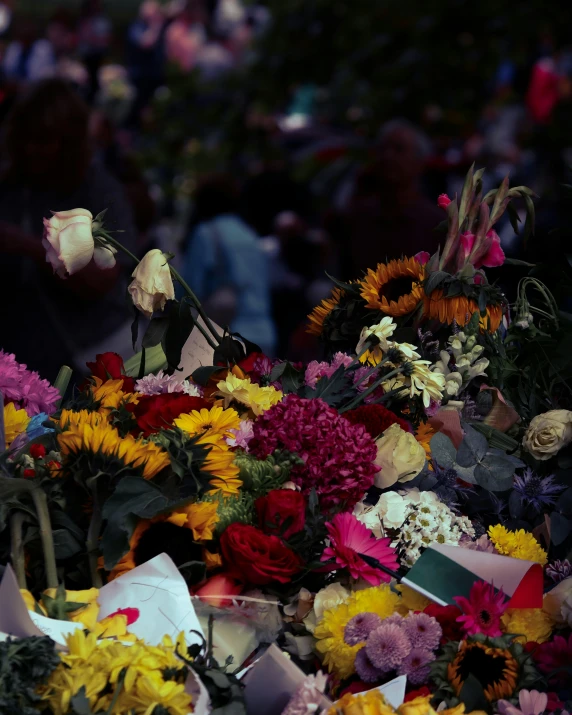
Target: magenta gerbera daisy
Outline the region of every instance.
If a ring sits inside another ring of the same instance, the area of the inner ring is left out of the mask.
[[[492,585],[484,581],[476,581],[472,587],[468,598],[461,596],[454,599],[464,613],[456,619],[460,624],[467,635],[474,635],[478,633],[491,637],[498,637],[502,635],[500,619],[507,607],[507,601],[502,590],[497,592]]]
[[[326,526],[330,540],[330,545],[324,550],[321,560],[326,561],[334,560],[331,570],[346,568],[354,579],[362,578],[374,586],[378,585],[383,581],[390,582],[391,576],[375,566],[367,562],[362,556],[371,557],[384,566],[392,570],[397,570],[398,566],[395,550],[390,545],[390,538],[377,539],[354,515],[348,512],[344,512],[336,515]]]
[[[359,501],[372,485],[379,468],[375,463],[377,452],[376,444],[363,425],[353,425],[333,408],[320,399],[308,399],[289,394],[279,403],[273,406],[257,419],[253,427],[253,437],[249,444],[249,450],[257,458],[264,459],[278,450],[286,450],[299,456],[303,462],[292,467],[291,478],[301,489],[304,494],[308,494],[314,489],[319,497],[321,506],[326,507],[344,504],[349,508]]]

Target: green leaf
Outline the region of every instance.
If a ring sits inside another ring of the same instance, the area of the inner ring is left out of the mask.
[[[173,304],[168,320],[169,320],[167,328],[161,342],[170,370],[176,371],[181,360],[182,349],[195,325],[195,321],[190,304],[184,299]]]
[[[567,515],[572,515],[572,487],[569,487],[561,494],[557,502],[557,506],[561,512]]]
[[[160,344],[165,336],[169,323],[169,317],[163,316],[151,320],[142,339],[142,348],[150,348]]]
[[[487,455],[475,468],[475,476],[477,484],[490,491],[505,491],[511,489],[513,485],[514,467],[511,462],[501,457]]]
[[[304,379],[304,375],[302,371],[296,370],[290,362],[286,362],[284,370],[282,374],[282,388],[284,393],[295,393],[302,386]]]
[[[572,529],[572,521],[558,512],[552,512],[550,516],[550,535],[552,543],[557,546],[564,542],[566,540]]]
[[[270,375],[270,381],[273,382],[280,380],[288,364],[289,363],[285,361],[277,364],[272,369]]]
[[[488,449],[488,443],[485,436],[478,432],[468,425],[465,426],[466,433],[464,438],[459,447],[456,460],[459,465],[463,467],[470,467],[480,462],[484,457]]]
[[[84,547],[82,543],[77,540],[70,532],[64,529],[57,529],[53,531],[53,535],[55,554],[56,559],[67,559],[81,552]]]
[[[444,281],[448,278],[450,278],[450,274],[444,271],[438,271],[430,274],[425,284],[425,294],[428,296]]]
[[[477,678],[473,673],[469,673],[465,679],[458,697],[461,703],[463,703],[467,712],[472,712],[476,710],[487,712],[489,711],[489,704],[484,693],[483,687]]]
[[[71,703],[73,710],[74,715],[93,715],[88,698],[86,696],[86,689],[83,685],[78,692],[71,697]]]
[[[192,374],[192,378],[194,382],[202,386],[206,386],[209,380],[213,375],[227,369],[222,366],[203,366],[196,369]]]
[[[456,460],[456,455],[457,451],[453,443],[449,437],[439,431],[431,438],[430,443],[431,453],[433,458],[437,463],[440,466],[444,468],[452,468]]]
[[[191,586],[198,584],[206,578],[206,564],[202,561],[189,561],[177,567],[182,576],[187,584]]]
[[[103,518],[107,520],[107,524],[103,533],[101,545],[106,569],[111,570],[119,560],[129,549],[129,540],[138,521],[137,517],[149,519],[155,516],[169,506],[169,500],[156,485],[142,478],[132,477],[126,477],[119,482],[114,492],[103,505]]]

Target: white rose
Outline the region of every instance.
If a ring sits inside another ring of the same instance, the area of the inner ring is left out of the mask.
[[[387,528],[400,528],[404,522],[408,511],[409,502],[397,493],[392,491],[382,494],[376,506],[383,521],[383,525]]]
[[[538,460],[542,461],[547,460],[556,454],[565,446],[572,441],[572,412],[567,410],[553,410],[537,416],[533,418],[523,439],[523,446]]]
[[[94,242],[92,234],[92,214],[87,210],[79,208],[67,211],[54,212],[50,219],[44,218],[44,231],[42,243],[46,251],[46,261],[50,263],[57,274],[63,278],[67,274],[72,275],[86,266],[92,259],[94,252]]]
[[[167,259],[160,249],[153,249],[148,252],[137,266],[132,275],[133,279],[128,289],[134,304],[146,317],[151,318],[154,311],[163,309],[167,300],[171,300],[175,297],[173,283]]]
[[[544,596],[543,605],[543,610],[549,614],[556,623],[572,627],[572,576],[562,581]]]
[[[412,480],[423,468],[425,464],[425,452],[423,448],[413,435],[401,429],[397,424],[392,424],[376,442],[378,450],[375,463],[382,468],[375,478],[375,485],[380,488],[387,488],[398,481],[405,482]]]

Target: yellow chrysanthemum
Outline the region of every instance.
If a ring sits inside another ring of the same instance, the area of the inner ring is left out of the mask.
[[[495,546],[498,552],[504,555],[519,559],[532,561],[544,565],[547,563],[547,554],[541,547],[538,542],[532,534],[521,529],[517,531],[510,531],[500,524],[489,527],[488,533],[489,537]]]
[[[190,413],[181,415],[173,422],[177,427],[191,435],[200,434],[214,434],[226,437],[233,436],[231,430],[240,428],[240,416],[233,408],[225,409],[219,406],[214,406],[209,410],[203,407],[200,411],[194,410]]]
[[[191,696],[186,693],[184,683],[178,683],[171,681],[165,682],[159,672],[155,671],[137,679],[132,690],[124,699],[125,706],[142,715],[151,715],[158,706],[172,715],[188,715],[191,703]]]
[[[69,429],[58,436],[59,447],[63,455],[76,454],[83,452],[94,454],[99,453],[105,455],[119,458],[127,465],[137,468],[141,468],[144,478],[151,479],[159,472],[170,464],[169,456],[163,449],[154,443],[134,438],[131,434],[121,438],[116,428],[104,422],[93,426],[89,424],[69,425]]]
[[[392,260],[386,264],[380,263],[375,270],[369,269],[364,279],[360,281],[361,297],[366,303],[367,308],[378,310],[390,316],[396,317],[411,314],[423,298],[424,293],[422,283],[425,277],[425,268],[414,258],[405,258],[398,260]]]
[[[377,689],[373,689],[366,692],[357,694],[347,693],[328,710],[327,715],[395,715],[396,712],[386,700],[383,694]]]
[[[232,401],[236,401],[244,405],[252,411],[255,416],[258,416],[283,399],[283,393],[271,386],[262,387],[259,385],[251,382],[250,378],[240,378],[230,373],[225,380],[220,381],[217,385],[217,393],[223,397],[226,409]]]
[[[13,403],[9,403],[4,406],[4,426],[6,447],[9,447],[16,437],[25,431],[30,421],[30,418],[24,409],[17,410]]]
[[[316,649],[323,657],[323,662],[328,668],[329,672],[335,672],[338,677],[342,679],[349,677],[354,671],[355,656],[363,644],[352,646],[347,645],[344,639],[344,630],[349,620],[360,613],[373,612],[383,619],[388,617],[398,610],[400,603],[400,597],[392,591],[386,583],[381,585],[352,593],[347,601],[331,609],[325,611],[321,621],[317,624],[314,635],[317,640]]]
[[[398,711],[398,715],[436,715],[436,711],[432,708],[431,703],[432,695],[427,696],[419,696],[399,706]]]
[[[524,644],[528,642],[543,643],[550,639],[554,623],[550,615],[541,608],[530,608],[526,609],[509,609],[502,615],[501,619],[503,631],[508,634],[516,634],[520,636],[514,640],[516,640]]]
[[[320,336],[322,332],[324,323],[325,320],[332,311],[339,303],[345,292],[339,288],[335,287],[332,292],[330,297],[321,301],[319,305],[315,307],[311,314],[308,315],[309,323],[307,330],[308,333],[313,335]]]
[[[444,296],[442,290],[436,290],[424,298],[423,318],[437,320],[443,324],[452,324],[454,320],[461,327],[467,323],[475,312],[479,312],[479,307],[476,301],[463,295],[455,296]],[[480,316],[479,323],[481,331],[485,331],[493,333],[499,328],[502,320],[502,305],[486,305],[486,316]]]

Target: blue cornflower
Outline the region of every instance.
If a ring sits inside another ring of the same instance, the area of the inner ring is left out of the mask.
[[[558,495],[566,488],[562,485],[555,483],[555,477],[552,475],[545,477],[541,477],[533,472],[529,467],[524,472],[522,476],[515,476],[514,483],[514,489],[519,495],[522,502],[526,505],[532,506],[537,512],[541,512],[544,508],[554,504]]]

